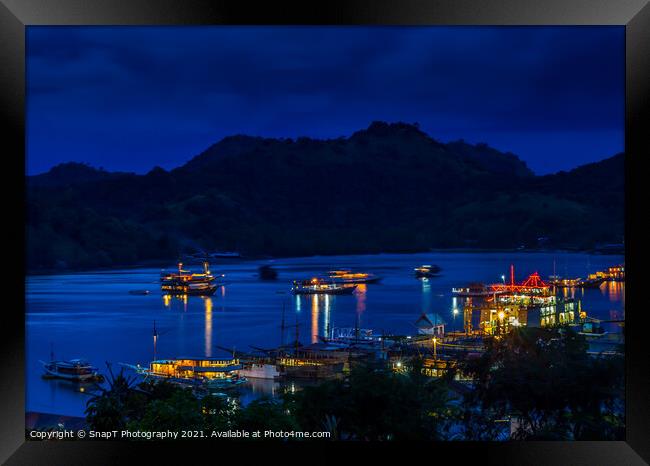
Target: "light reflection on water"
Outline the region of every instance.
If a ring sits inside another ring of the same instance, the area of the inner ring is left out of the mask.
[[[250,347],[273,348],[283,341],[293,341],[297,333],[303,344],[317,341],[334,327],[353,327],[372,328],[376,333],[411,334],[415,332],[414,323],[422,312],[437,314],[446,321],[448,330],[463,329],[463,301],[451,296],[451,288],[474,282],[495,283],[515,263],[517,281],[537,270],[544,277],[552,274],[553,260],[565,265],[567,276],[584,274],[587,264],[595,271],[624,261],[621,256],[551,253],[429,253],[409,255],[386,254],[376,255],[277,259],[273,264],[280,274],[277,281],[259,281],[256,276],[258,261],[231,261],[211,264],[214,272],[225,273],[226,283],[210,298],[161,296],[158,286],[159,269],[138,269],[103,272],[28,277],[26,330],[27,356],[27,410],[77,415],[82,415],[87,397],[54,381],[41,379],[42,368],[38,361],[48,359],[52,342],[56,358],[67,359],[84,356],[105,373],[105,362],[109,360],[119,372],[118,362],[147,364],[152,358],[152,327],[155,320],[158,331],[157,354],[159,358],[187,355],[221,357],[229,355],[216,346],[247,351]],[[310,278],[334,268],[350,268],[377,274],[384,278],[379,284],[359,285],[352,296],[293,296],[289,294],[291,280]],[[603,319],[624,318],[624,282],[607,282],[598,290],[563,290],[562,295],[579,299],[588,315]],[[442,268],[441,276],[424,281],[413,277],[413,267],[426,263],[439,264]],[[269,385],[261,382],[246,389],[252,397]],[[128,290],[149,289],[151,295],[130,295]],[[285,335],[281,336],[282,307],[285,306]]]

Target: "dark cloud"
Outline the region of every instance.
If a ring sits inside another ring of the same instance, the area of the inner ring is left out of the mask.
[[[38,173],[61,161],[80,160],[111,169],[146,171],[155,165],[175,167],[221,137],[238,133],[273,136],[335,137],[349,134],[375,120],[419,122],[426,132],[442,140],[461,138],[515,152],[538,172],[556,171],[605,157],[623,149],[624,101],[624,31],[623,27],[71,27],[28,27],[27,38],[28,130],[28,173]]]

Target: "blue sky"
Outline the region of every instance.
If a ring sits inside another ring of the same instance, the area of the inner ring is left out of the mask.
[[[236,134],[276,137],[309,136],[319,138],[346,136],[376,120],[418,122],[422,130],[444,142],[461,138],[515,153],[537,173],[551,173],[608,157],[624,149],[624,27],[341,27],[27,27],[27,174],[42,173],[60,162],[77,161],[112,170],[146,172],[155,166],[175,168],[225,136]]]

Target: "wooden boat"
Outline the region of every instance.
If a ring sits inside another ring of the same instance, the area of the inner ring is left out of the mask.
[[[331,361],[287,356],[277,360],[277,367],[282,377],[292,379],[327,379],[336,377],[342,373],[345,365],[345,361]]]
[[[549,283],[557,288],[598,288],[606,280],[601,277],[594,277],[585,279],[579,278],[568,279],[566,278],[555,277],[548,281]]]
[[[141,375],[159,380],[165,380],[173,383],[197,386],[203,385],[212,388],[218,388],[222,389],[239,385],[247,380],[238,373],[242,368],[239,359],[231,358],[204,358],[182,357],[183,358],[154,360],[146,367],[137,365],[121,364],[134,370]]]
[[[274,280],[277,278],[278,274],[277,270],[272,267],[273,266],[267,265],[263,265],[259,267],[258,272],[259,278],[262,280]]]
[[[452,294],[459,297],[487,297],[492,296],[496,293],[501,293],[493,290],[485,284],[481,283],[470,283],[468,286],[459,288],[452,288]]]
[[[349,284],[365,284],[378,283],[383,278],[371,273],[361,272],[353,272],[347,269],[343,269],[341,270],[333,270],[328,273],[329,278],[335,282]]]
[[[208,262],[203,263],[204,270],[203,273],[192,273],[182,268],[183,264],[179,261],[178,268],[178,272],[161,272],[161,290],[164,294],[181,295],[193,295],[206,296],[213,295],[218,287],[215,281],[215,276],[210,272]]]
[[[441,270],[440,266],[434,265],[421,265],[421,266],[414,268],[414,273],[417,278],[428,278],[435,277]]]
[[[47,362],[40,361],[43,366],[45,371],[44,378],[57,378],[81,382],[103,381],[103,376],[97,372],[97,368],[93,367],[86,361],[82,359],[73,359],[66,361],[58,361],[54,360]]]
[[[343,295],[348,294],[352,294],[356,288],[357,285],[342,284],[317,278],[312,278],[311,280],[295,281],[293,282],[292,293],[297,295],[322,294]]]

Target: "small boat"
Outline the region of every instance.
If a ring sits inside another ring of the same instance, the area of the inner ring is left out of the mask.
[[[53,360],[49,362],[40,361],[44,368],[45,372],[43,375],[44,378],[57,378],[81,382],[100,382],[104,379],[102,375],[98,373],[98,370],[83,359],[73,359],[66,361],[57,361]]]
[[[586,278],[588,279],[576,278],[570,279],[553,276],[549,281],[549,283],[557,288],[598,288],[606,280],[601,277]]]
[[[147,290],[129,290],[129,294],[134,295],[149,295],[151,291]]]
[[[350,284],[365,284],[378,283],[382,278],[376,275],[371,273],[359,272],[353,272],[347,269],[340,270],[333,270],[328,273],[329,278],[336,282]]]
[[[588,278],[584,280],[582,280],[579,286],[585,288],[599,288],[601,285],[605,280],[605,278],[598,277],[594,277],[592,278]]]
[[[273,280],[277,279],[278,273],[272,266],[268,265],[263,265],[259,267],[258,272],[259,278],[262,280]]]
[[[271,379],[275,379],[280,377],[280,373],[277,368],[274,364],[251,363],[249,364],[244,364],[242,369],[239,372],[240,376],[248,378]]]
[[[326,294],[339,295],[352,294],[358,285],[354,285],[342,284],[317,278],[312,278],[311,280],[295,281],[293,282],[292,293],[297,295],[306,294]]]
[[[491,288],[482,283],[470,283],[468,286],[459,288],[452,288],[452,294],[459,297],[487,297],[492,296],[496,293]]]
[[[417,278],[428,278],[436,276],[441,270],[440,266],[434,265],[421,265],[421,266],[414,268],[414,273]]]
[[[212,258],[220,258],[224,259],[233,258],[240,258],[241,254],[239,252],[231,251],[216,251],[208,255]]]

